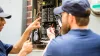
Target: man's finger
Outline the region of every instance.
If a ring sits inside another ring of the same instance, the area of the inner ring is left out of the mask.
[[[53,29],[55,28],[50,28],[50,29],[53,34],[55,30]]]
[[[40,17],[36,19],[35,22],[37,22],[42,18]]]
[[[47,29],[47,30],[48,35],[49,34],[51,33],[50,28]]]
[[[32,44],[32,42],[29,42],[29,44]]]
[[[26,43],[30,42],[30,40],[27,40]]]

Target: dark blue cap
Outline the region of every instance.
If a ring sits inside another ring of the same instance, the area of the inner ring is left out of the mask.
[[[54,14],[59,14],[63,12],[66,12],[71,14],[75,16],[86,17],[84,16],[88,16],[91,15],[85,12],[89,9],[90,9],[90,5],[88,1],[89,0],[62,0],[62,5],[61,6],[54,9]]]
[[[11,18],[11,15],[4,13],[3,9],[0,7],[0,17],[6,18],[7,19]]]

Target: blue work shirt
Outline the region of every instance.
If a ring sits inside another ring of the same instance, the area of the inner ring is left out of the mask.
[[[51,41],[47,48],[46,52],[45,52],[44,56],[100,56],[100,35],[97,34],[93,32],[89,29],[82,29],[84,30],[77,29],[74,29],[70,30],[67,34],[60,36],[57,37]]]
[[[9,44],[4,44],[0,39],[0,56],[8,56],[9,52],[12,50],[13,46]]]

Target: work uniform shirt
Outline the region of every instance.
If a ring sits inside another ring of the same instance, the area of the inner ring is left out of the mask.
[[[4,44],[0,39],[0,56],[8,56],[8,53],[12,50],[13,46],[9,44]]]
[[[100,35],[97,34],[93,32],[89,29],[82,29],[84,30],[77,29],[74,29],[70,30],[67,34],[60,36],[57,37],[51,41],[47,48],[46,53],[45,51],[44,56],[100,56]]]

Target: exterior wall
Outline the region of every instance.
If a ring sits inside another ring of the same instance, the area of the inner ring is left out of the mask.
[[[32,24],[32,0],[27,0],[27,27],[31,22]]]

